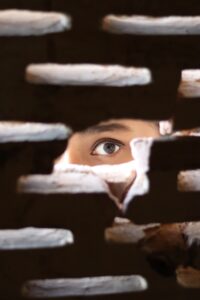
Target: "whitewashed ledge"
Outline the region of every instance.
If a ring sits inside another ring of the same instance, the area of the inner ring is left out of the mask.
[[[143,277],[136,275],[129,276],[118,276],[110,277],[112,276],[98,277],[83,278],[73,279],[62,279],[42,280],[38,280],[30,281],[25,284],[22,289],[22,295],[27,298],[46,298],[69,297],[77,297],[95,296],[110,295],[131,293],[136,292],[140,292],[146,290],[148,287],[147,281]]]
[[[63,140],[67,139],[71,134],[71,129],[62,124],[57,123],[57,124],[30,123],[24,122],[0,122],[0,143],[17,142],[40,142],[44,141]]]
[[[134,16],[127,16],[107,15],[103,20],[103,28],[104,30],[112,33],[121,34],[149,35],[200,35],[200,16],[193,16],[195,17],[188,16],[184,17],[178,16],[158,17],[133,15]]]
[[[78,173],[54,173],[50,175],[38,175],[22,176],[18,181],[18,192],[21,193],[47,194],[55,193],[59,194],[66,193],[76,194],[77,193],[104,193],[108,192],[108,188],[106,183],[97,176],[92,174]]]
[[[15,230],[0,230],[0,251],[11,250],[35,249],[48,248],[54,248],[61,247],[73,244],[74,239],[72,232],[67,230],[61,229],[48,229],[26,228]]]
[[[14,9],[12,10],[4,10],[0,11],[0,36],[28,36],[33,35],[37,36],[52,33],[62,32],[71,28],[71,18],[68,16],[61,13],[51,12],[43,12],[24,10],[20,10]]]
[[[114,165],[100,165],[92,166],[84,165],[72,164],[68,163],[67,156],[67,152],[65,152],[63,156],[59,158],[60,159],[55,162],[54,169],[54,173],[66,174],[69,173],[91,174],[95,175],[99,177],[103,180],[107,182],[116,183],[124,183],[128,181],[133,174],[135,169],[135,163],[136,162],[132,161],[125,163]]]
[[[29,65],[26,69],[26,79],[29,83],[38,84],[63,85],[90,86],[108,86],[119,87],[126,86],[143,85],[150,84],[152,80],[151,73],[149,69],[143,68],[125,67],[117,65],[107,65],[107,66],[91,64],[69,64],[65,65],[57,64],[50,64],[33,64]]]
[[[178,91],[180,96],[186,98],[193,98],[200,97],[200,69],[196,69],[192,70],[184,70],[182,71],[181,82]]]

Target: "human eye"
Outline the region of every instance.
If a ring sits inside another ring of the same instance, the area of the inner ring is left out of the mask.
[[[97,141],[92,148],[91,155],[95,155],[108,156],[117,153],[121,148],[121,147],[125,145],[121,142],[117,140],[113,139],[107,139],[109,138],[101,140],[103,139]]]

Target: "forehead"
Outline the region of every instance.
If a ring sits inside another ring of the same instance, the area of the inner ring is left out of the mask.
[[[113,119],[113,120],[106,121],[90,127],[83,131],[74,134],[70,139],[69,148],[73,148],[78,147],[75,149],[83,150],[87,147],[90,147],[90,144],[99,138],[106,137],[112,137],[124,140],[126,142],[130,142],[133,138],[144,137],[159,137],[159,129],[155,122],[141,121],[142,120],[123,119],[117,120]]]
[[[80,133],[84,135],[92,135],[107,132],[130,132],[133,134],[144,136],[149,136],[149,134],[153,134],[153,137],[156,133],[156,136],[159,135],[159,130],[158,125],[154,122],[140,120],[128,119],[122,119],[116,120],[118,119],[113,119],[111,120],[105,121],[90,127]]]

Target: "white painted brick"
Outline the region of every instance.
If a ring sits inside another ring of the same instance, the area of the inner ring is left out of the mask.
[[[142,291],[146,290],[148,286],[146,281],[143,277],[136,275],[129,276],[112,276],[83,278],[69,279],[61,279],[43,280],[39,280],[31,281],[25,284],[22,291],[23,296],[31,298],[31,297],[36,298],[56,297],[89,296],[107,295],[122,294]]]
[[[0,250],[12,250],[33,249],[48,248],[52,248],[61,247],[72,244],[74,239],[72,234],[70,231],[62,229],[48,229],[28,228],[24,228],[17,230],[0,230]]]
[[[200,70],[198,69],[194,70],[183,70],[182,72],[182,76],[181,83],[179,87],[179,93],[182,97],[187,98],[193,98],[200,97]]]
[[[186,17],[176,16],[161,17],[143,16],[136,15],[130,16],[123,16],[109,15],[104,18],[103,23],[103,29],[112,33],[124,34],[147,35],[189,35],[200,34],[200,16],[193,16],[195,17],[187,16]]]
[[[49,175],[36,175],[24,176],[19,179],[18,184],[18,191],[22,193],[48,194],[55,193],[61,194],[66,193],[104,193],[108,191],[106,184],[98,177],[90,173],[71,172],[67,173],[56,173]]]
[[[60,140],[64,140],[68,138],[71,133],[71,129],[62,124],[56,123],[58,124],[51,124],[20,122],[7,122],[2,121],[1,123],[0,121],[0,143],[15,142],[30,142]]]
[[[61,13],[51,12],[43,12],[23,10],[18,10],[4,10],[0,11],[0,36],[18,36],[43,35],[51,33],[61,32],[71,28],[71,18],[68,16]]]
[[[50,64],[33,64],[28,66],[26,70],[26,80],[31,83],[38,84],[64,85],[97,86],[124,86],[145,85],[151,83],[151,73],[148,69],[144,68],[125,67],[116,65],[106,66],[101,65],[85,64],[79,64],[75,65],[71,64],[67,65],[55,64],[48,63]]]

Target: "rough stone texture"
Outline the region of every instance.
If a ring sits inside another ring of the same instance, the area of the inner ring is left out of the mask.
[[[120,66],[107,66],[87,64],[73,65],[44,64],[34,65],[27,66],[26,73],[26,78],[28,82],[35,84],[57,85],[90,86],[116,86],[120,87],[125,86],[141,85],[145,85],[151,83],[151,72],[147,69],[143,68],[135,68],[131,67],[127,68]]]
[[[146,235],[145,230],[149,228],[153,228],[159,226],[159,224],[138,225],[134,224],[127,220],[127,222],[121,223],[117,220],[116,221],[112,227],[106,229],[105,232],[105,237],[106,241],[110,243],[123,244],[135,244],[139,243],[142,239],[144,239]]]
[[[80,174],[80,178],[88,177],[88,175],[92,176],[93,175],[97,176],[103,180],[105,186],[105,190],[108,194],[110,198],[114,200],[121,211],[122,209],[122,203],[130,200],[136,193],[136,195],[147,192],[148,188],[148,181],[145,177],[143,181],[143,179],[139,179],[137,174],[135,165],[135,161],[129,161],[131,162],[115,165],[104,165],[90,166],[86,166],[71,164],[67,164],[67,152],[65,152],[61,158],[55,163],[54,170],[55,174],[60,174],[60,179],[63,174],[74,177],[73,173]],[[77,181],[80,182],[80,180]],[[97,187],[98,190],[98,184]]]
[[[178,92],[182,98],[199,98],[200,96],[200,70],[196,69],[197,70],[183,70],[182,72],[182,76],[181,81]]]
[[[174,274],[176,269],[179,265],[186,264],[188,260],[190,250],[189,246],[187,246],[183,237],[183,231],[185,227],[185,223],[176,223],[172,224],[162,224],[159,226],[154,226],[144,229],[145,237],[139,241],[139,245],[140,249],[144,252],[149,262],[154,269],[161,274],[169,276]]]
[[[200,271],[190,267],[186,267],[180,266],[181,267],[177,268],[176,273],[177,281],[182,287],[192,289],[199,289],[200,287]]]
[[[200,16],[191,17],[179,16],[160,17],[160,18],[156,17],[140,16],[135,15],[131,16],[122,16],[110,15],[104,18],[103,25],[104,30],[108,31],[112,33],[124,34],[147,35],[191,35],[200,34]]]
[[[133,161],[131,162],[123,164],[110,166],[105,165],[99,166],[93,166],[69,165],[62,159],[54,166],[54,173],[46,176],[42,175],[27,176],[21,177],[18,183],[18,192],[22,193],[47,194],[62,194],[69,193],[73,194],[88,193],[107,193],[110,198],[115,202],[117,206],[121,209],[121,204],[124,200],[129,201],[135,193],[136,195],[147,192],[148,188],[148,182],[146,178],[144,178],[144,184],[141,185],[143,179],[137,178],[135,181],[136,173]],[[130,193],[128,188],[133,184]]]
[[[183,237],[183,233],[185,229],[186,224],[184,223],[176,223],[172,224],[162,224],[158,226],[153,226],[145,228],[144,227],[145,237],[142,243],[142,246],[145,251],[145,252],[149,253],[165,251],[170,253],[172,248],[179,248],[184,250],[186,249],[186,245]],[[198,224],[194,223],[194,227],[196,225],[198,228]],[[188,247],[189,249],[189,244]]]
[[[19,122],[0,122],[0,143],[6,143],[29,142],[40,142],[60,140],[65,140],[70,136],[72,132],[70,128],[68,128],[62,124],[49,124],[35,123],[31,123],[25,122],[27,123]]]
[[[178,176],[178,190],[181,192],[199,192],[200,190],[200,170],[194,170],[190,171],[180,172]]]
[[[96,176],[92,174],[73,172],[75,173],[59,173],[48,175],[35,175],[23,177],[19,180],[18,185],[18,191],[22,193],[46,194],[53,194],[53,193],[57,194],[72,193],[72,194],[77,193],[103,193],[108,191],[106,184]]]
[[[159,224],[137,225],[125,219],[119,220],[117,218],[112,227],[105,230],[105,238],[108,243],[115,244],[133,244],[140,248],[145,254],[154,269],[156,269],[159,273],[167,275],[173,274],[177,269],[178,271],[178,275],[182,275],[179,271],[182,271],[180,266],[185,266],[196,268],[196,272],[199,272],[199,264],[196,263],[199,261],[199,244],[200,240],[199,231],[199,222],[164,224]],[[191,284],[192,282],[193,274],[183,272],[183,274],[187,276],[185,280],[188,281],[188,286],[195,287]]]
[[[24,194],[37,194],[42,195],[59,194],[72,193],[70,194],[87,193],[107,193],[110,198],[115,202],[122,212],[125,211],[131,201],[136,197],[142,195],[146,195],[150,189],[148,177],[137,168],[137,160],[122,164],[117,165],[87,166],[82,166],[80,165],[66,164],[64,156],[54,165],[54,173],[50,175],[34,175],[21,177],[18,182],[18,192]],[[119,192],[114,189],[121,186],[122,191]]]
[[[131,161],[127,163],[120,164],[114,165],[104,165],[88,166],[84,165],[68,164],[67,157],[66,158],[67,152],[66,152],[55,162],[54,169],[54,173],[62,174],[73,173],[88,174],[92,174],[96,175],[105,181],[109,182],[116,183],[126,182],[132,174],[135,169],[135,161]]]
[[[0,230],[0,251],[11,250],[23,250],[21,249],[28,250],[50,248],[54,248],[61,247],[73,244],[73,234],[69,231],[61,229],[47,229],[27,228],[16,230]]]
[[[44,35],[50,33],[62,32],[63,31],[71,28],[71,22],[70,17],[60,13],[50,12],[42,12],[23,10],[0,10],[0,36],[24,36],[37,35],[35,36]]]
[[[22,291],[23,296],[30,298],[43,298],[66,297],[71,297],[80,296],[78,297],[95,296],[112,295],[121,294],[132,293],[146,290],[148,285],[146,281],[143,277],[135,275],[130,276],[108,277],[100,277],[73,279],[64,279],[37,281],[31,281],[25,284]]]

